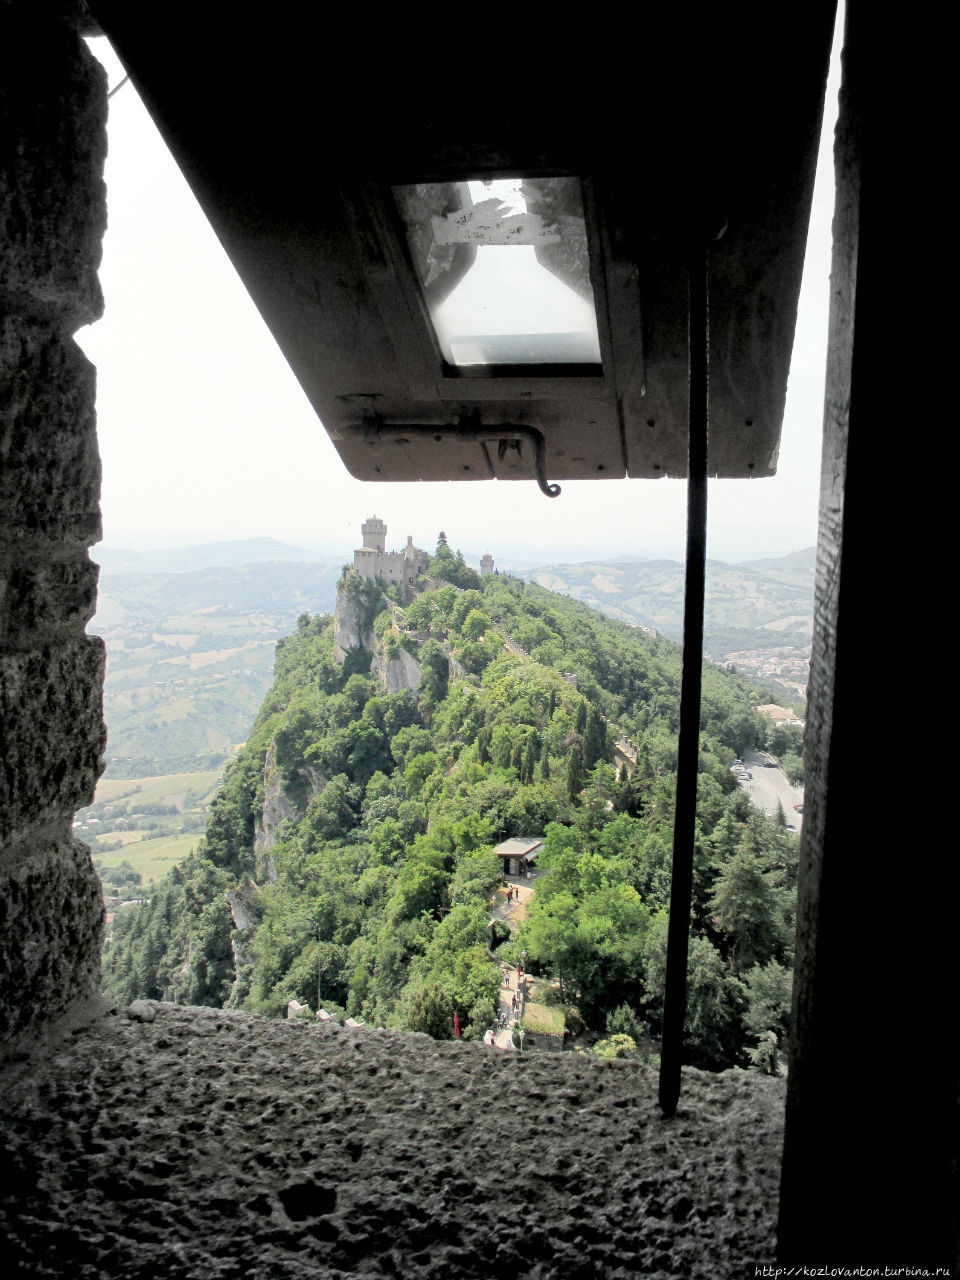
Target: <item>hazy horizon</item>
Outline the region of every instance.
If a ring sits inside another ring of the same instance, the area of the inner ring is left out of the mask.
[[[460,544],[453,532],[445,530],[452,547],[463,552],[465,558],[476,562],[488,551],[501,559],[505,567],[524,563],[533,566],[597,562],[614,563],[662,560],[683,562],[684,550],[681,545],[673,555],[666,551],[605,551],[601,548],[572,546],[549,548],[523,543],[495,543],[480,545]],[[100,550],[113,554],[155,555],[205,549],[223,544],[236,547],[249,542],[272,541],[289,550],[299,550],[328,558],[332,561],[350,561],[354,547],[345,543],[299,541],[293,542],[266,534],[254,534],[246,537],[198,540],[163,534],[154,535],[136,531],[119,531],[120,535],[116,541],[103,540],[90,550],[95,561]],[[754,548],[749,554],[723,555],[710,551],[708,559],[734,564],[769,559],[778,559],[816,548],[814,540],[781,551],[770,549],[769,543],[762,548]],[[401,549],[406,537],[405,533],[394,540],[388,526],[388,550]],[[415,544],[433,553],[436,537],[420,539],[413,535]],[[129,541],[121,540],[124,533],[129,534]]]

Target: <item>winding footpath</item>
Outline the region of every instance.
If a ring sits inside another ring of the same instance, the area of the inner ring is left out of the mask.
[[[493,1044],[503,1050],[514,1051],[513,1030],[522,1018],[522,1002],[526,993],[526,980],[518,975],[517,966],[508,964],[498,959],[502,977],[499,995],[498,1012],[504,1025],[499,1025],[494,1031]],[[495,892],[491,910],[491,921],[502,920],[514,933],[525,918],[527,907],[534,895],[532,884],[523,877],[507,877],[505,884]],[[507,901],[507,888],[513,889],[512,901]]]

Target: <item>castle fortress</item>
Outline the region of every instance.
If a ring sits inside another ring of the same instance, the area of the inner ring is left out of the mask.
[[[354,570],[368,580],[381,579],[407,587],[411,586],[420,575],[426,571],[429,559],[429,553],[413,546],[412,537],[408,535],[406,545],[401,552],[385,552],[385,542],[387,527],[385,522],[374,515],[366,520],[361,527],[363,546],[354,551]]]
[[[380,579],[409,588],[429,566],[429,553],[413,545],[412,536],[408,535],[405,548],[398,552],[385,552],[387,525],[374,514],[361,525],[363,546],[355,550],[353,566],[356,572],[366,579],[373,580]],[[492,573],[494,568],[494,558],[488,553],[481,558],[481,576]]]

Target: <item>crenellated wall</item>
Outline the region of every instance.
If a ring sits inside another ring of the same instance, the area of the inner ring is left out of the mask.
[[[70,835],[74,811],[89,802],[102,766],[105,732],[102,717],[103,643],[84,634],[94,612],[98,571],[87,550],[100,537],[100,467],[95,434],[95,371],[71,337],[79,327],[98,319],[104,307],[97,274],[106,215],[104,182],[106,103],[104,72],[80,38],[84,17],[79,4],[21,4],[0,6],[0,1035],[5,1041],[63,1012],[71,1002],[97,993],[103,918],[100,890],[88,850]]]

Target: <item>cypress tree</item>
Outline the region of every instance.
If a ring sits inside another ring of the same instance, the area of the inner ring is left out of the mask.
[[[596,706],[591,705],[586,720],[586,728],[584,734],[584,756],[587,769],[592,768],[597,761],[606,758],[606,723],[602,714]]]
[[[582,736],[585,731],[587,723],[587,704],[585,699],[582,699],[579,705],[575,725],[576,732]]]
[[[523,782],[527,785],[533,784],[534,770],[536,756],[534,743],[531,738],[527,744],[526,750],[524,756],[523,768],[521,777]]]
[[[576,742],[571,749],[568,759],[567,776],[567,796],[573,802],[582,788],[583,758],[582,748]]]

